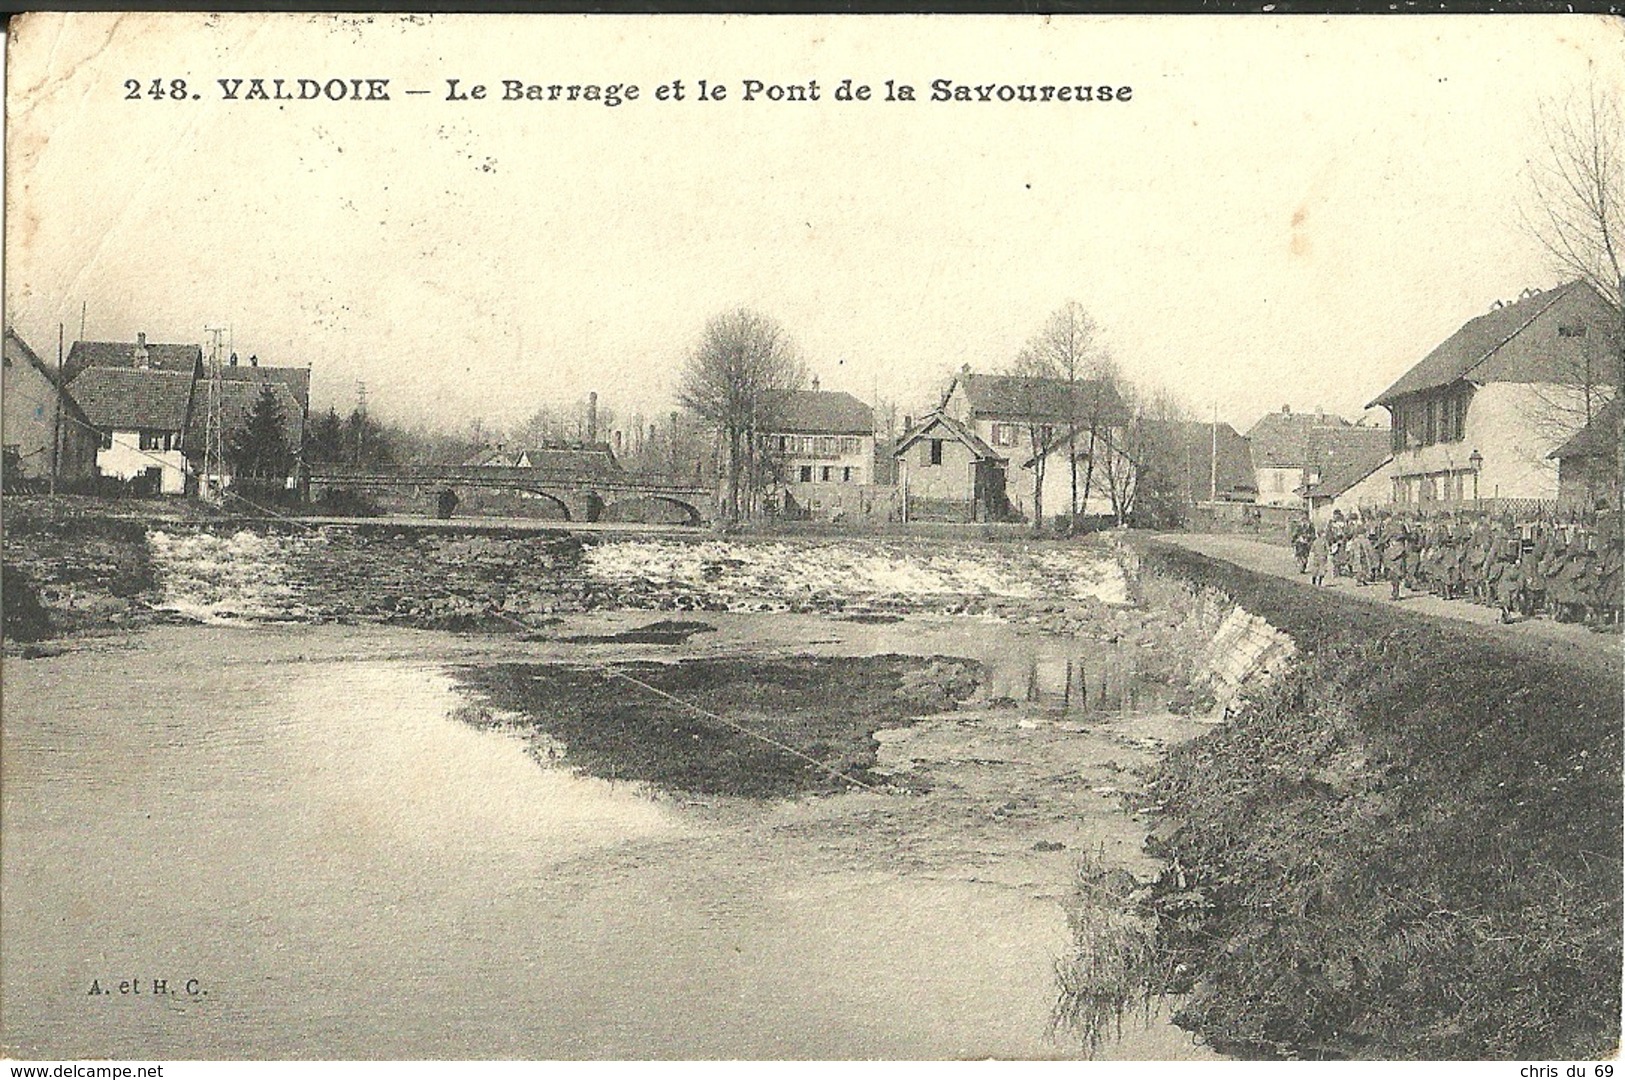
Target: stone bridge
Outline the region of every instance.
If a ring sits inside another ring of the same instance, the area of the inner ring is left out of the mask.
[[[481,505],[482,494],[513,495],[542,502],[564,520],[590,522],[602,520],[670,520],[678,514],[686,524],[699,525],[710,519],[715,493],[710,487],[607,470],[562,470],[515,466],[360,466],[321,464],[307,468],[310,500],[319,502],[325,496],[342,490],[402,509],[434,513],[439,497],[448,490],[457,494],[459,507],[470,509]]]

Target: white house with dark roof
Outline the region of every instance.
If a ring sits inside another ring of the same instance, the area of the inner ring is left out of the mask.
[[[1615,391],[1610,358],[1616,348],[1616,316],[1591,286],[1578,280],[1543,292],[1529,290],[1519,299],[1468,321],[1373,401],[1392,414],[1393,501],[1404,505],[1494,498],[1557,499],[1560,473],[1551,455],[1585,423],[1583,418],[1565,428],[1553,403],[1574,397],[1582,380],[1588,382],[1600,407]]]
[[[95,462],[99,474],[125,481],[143,480],[159,494],[184,494],[188,469],[183,446],[189,423],[195,378],[191,372],[134,367],[91,367],[82,370],[66,388],[101,438]]]
[[[4,328],[3,372],[0,376],[0,438],[9,468],[15,468],[19,480],[49,483],[54,469],[57,481],[73,486],[94,475],[97,438],[82,410],[66,393],[58,394],[55,370],[47,366],[11,327]]]

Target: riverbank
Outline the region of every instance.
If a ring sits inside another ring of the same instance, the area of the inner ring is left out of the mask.
[[[1150,548],[1148,565],[1219,590],[1293,637],[1301,652],[1288,675],[1250,697],[1223,727],[1169,752],[1147,786],[1165,818],[1150,848],[1178,870],[1162,889],[1159,947],[1188,997],[1177,1019],[1224,1052],[1243,1057],[1577,1059],[1613,1056],[1619,1041],[1621,946],[1621,696],[1618,664],[1550,648],[1542,641],[1396,610],[1164,546]]]

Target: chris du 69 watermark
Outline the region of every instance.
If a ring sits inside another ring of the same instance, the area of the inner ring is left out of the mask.
[[[1565,1080],[1565,1078],[1582,1078],[1591,1077],[1607,1079],[1614,1076],[1614,1064],[1603,1063],[1594,1065],[1572,1064],[1565,1067],[1556,1065],[1525,1065],[1520,1068],[1519,1076],[1531,1080]]]

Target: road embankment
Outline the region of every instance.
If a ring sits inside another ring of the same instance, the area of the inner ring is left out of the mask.
[[[1165,819],[1150,847],[1170,865],[1157,896],[1159,949],[1185,1003],[1177,1019],[1219,1050],[1242,1057],[1551,1059],[1611,1056],[1619,1042],[1621,950],[1621,686],[1619,668],[1590,654],[1563,655],[1524,638],[1366,603],[1167,546],[1149,545],[1147,566],[1220,591],[1293,638],[1299,653],[1286,675],[1242,696],[1226,724],[1167,753],[1147,786]]]

